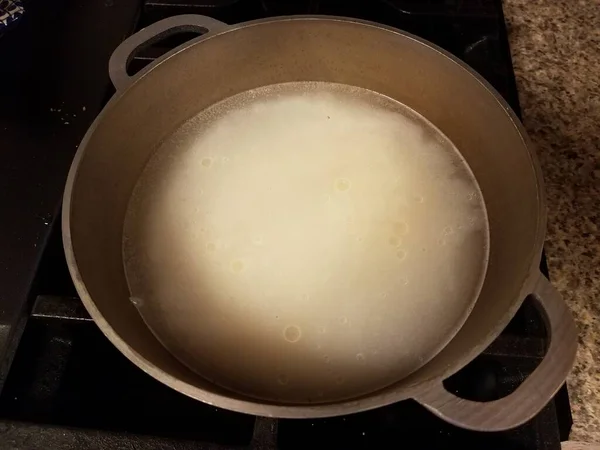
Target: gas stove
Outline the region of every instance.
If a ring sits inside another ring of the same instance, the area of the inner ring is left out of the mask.
[[[204,14],[230,24],[272,16],[296,14],[327,14],[371,20],[400,28],[434,42],[464,60],[492,84],[519,115],[520,110],[500,0],[150,0],[140,1],[104,0],[79,0],[48,2],[24,1],[26,12],[19,24],[0,38],[0,218],[0,305],[0,449],[158,449],[204,449],[413,448],[560,449],[560,441],[567,439],[572,422],[567,391],[565,386],[535,418],[517,429],[498,433],[482,433],[459,429],[439,419],[412,400],[349,416],[315,420],[278,420],[229,412],[192,400],[160,384],[133,365],[112,346],[87,315],[71,282],[62,250],[59,212],[61,196],[70,162],[85,131],[114,91],[106,74],[110,54],[127,35],[162,18],[180,14]],[[481,356],[445,382],[447,388],[465,398],[482,401],[495,399],[511,393],[539,364],[546,348],[545,324],[530,300],[526,301],[505,331]],[[180,34],[141,51],[129,65],[132,74],[157,57],[190,37]]]

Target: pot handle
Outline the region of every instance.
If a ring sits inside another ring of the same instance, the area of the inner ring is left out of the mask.
[[[146,27],[129,37],[120,44],[111,55],[109,62],[109,75],[112,83],[118,91],[122,90],[129,86],[134,78],[127,74],[127,67],[130,62],[138,51],[150,45],[171,35],[186,32],[197,32],[202,35],[209,33],[216,32],[226,29],[228,25],[210,17],[190,14],[191,15],[181,15],[175,16],[161,20]],[[156,60],[154,64],[170,56],[178,51],[179,47],[170,51]]]
[[[501,431],[517,427],[534,417],[553,397],[563,384],[574,363],[578,339],[577,330],[571,312],[560,295],[545,277],[541,273],[532,294],[536,301],[537,305],[544,317],[550,341],[546,354],[540,364],[533,372],[514,392],[503,398],[487,402],[478,402],[460,398],[447,391],[441,382],[431,385],[421,393],[415,396],[415,400],[446,421],[463,428],[479,431]]]

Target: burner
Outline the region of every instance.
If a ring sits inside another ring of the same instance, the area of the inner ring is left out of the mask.
[[[0,105],[0,141],[20,150],[13,165],[0,166],[0,185],[6,179],[40,180],[42,188],[22,187],[32,199],[25,212],[38,221],[28,228],[36,247],[14,244],[13,262],[28,258],[31,280],[3,278],[0,271],[0,281],[16,292],[29,292],[30,305],[24,294],[5,306],[0,297],[0,448],[56,449],[103,448],[239,449],[376,448],[409,446],[432,449],[473,447],[491,449],[560,449],[560,440],[566,440],[572,424],[566,387],[534,419],[519,428],[501,433],[482,433],[456,428],[410,400],[354,415],[320,420],[281,420],[261,418],[218,409],[180,395],[139,370],[108,342],[84,310],[72,283],[63,254],[58,211],[65,175],[76,147],[90,123],[113,92],[106,71],[109,55],[126,35],[165,17],[181,14],[204,14],[230,24],[280,15],[303,14],[327,14],[359,18],[394,26],[429,40],[464,60],[501,93],[518,114],[519,106],[500,0],[147,0],[141,3],[82,0],[78,3],[29,2],[23,22],[0,40],[0,58],[9,70],[0,70],[0,85],[14,87]],[[501,336],[475,360],[443,383],[448,390],[474,402],[493,400],[509,394],[537,367],[546,350],[545,326],[533,303],[527,299]],[[136,55],[129,68],[131,74],[194,35],[178,35],[162,41]],[[23,81],[38,79],[44,73],[40,93]],[[18,204],[11,211],[19,218],[25,206]]]

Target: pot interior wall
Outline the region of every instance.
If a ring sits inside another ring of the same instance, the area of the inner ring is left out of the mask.
[[[401,101],[425,116],[452,140],[471,166],[483,191],[490,220],[491,246],[490,262],[482,293],[473,312],[454,340],[433,360],[408,378],[387,389],[387,394],[456,369],[464,364],[477,348],[495,336],[507,323],[527,292],[526,280],[540,251],[541,219],[538,181],[530,155],[510,117],[492,94],[457,63],[413,39],[375,26],[332,20],[304,18],[255,24],[221,34],[187,48],[154,69],[111,104],[91,134],[77,172],[71,197],[70,228],[73,249],[81,279],[100,314],[125,344],[118,345],[122,351],[136,354],[169,375],[199,388],[219,392],[218,388],[190,372],[168,354],[149,332],[130,303],[121,260],[121,234],[125,208],[136,180],[156,145],[184,121],[212,103],[245,90],[274,83],[308,80],[344,83],[374,90]],[[397,400],[410,394],[404,388]]]

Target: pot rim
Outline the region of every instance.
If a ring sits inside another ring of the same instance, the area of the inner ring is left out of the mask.
[[[536,179],[538,203],[536,239],[532,247],[530,269],[522,281],[522,292],[531,293],[539,275],[539,261],[544,243],[546,224],[546,198],[541,167],[523,125],[505,100],[482,76],[458,58],[435,44],[405,31],[375,22],[346,17],[322,15],[293,15],[254,20],[229,26],[224,29],[195,38],[174,49],[135,75],[127,87],[115,93],[96,118],[84,136],[76,153],[69,171],[63,196],[62,219],[62,229],[63,245],[69,270],[77,291],[87,311],[109,341],[133,363],[154,378],[179,392],[208,404],[244,413],[268,417],[289,418],[322,418],[364,411],[384,406],[413,397],[463,368],[485,349],[499,335],[519,309],[525,297],[514,302],[479,344],[471,348],[461,360],[450,366],[440,375],[416,382],[412,385],[399,389],[391,385],[374,392],[352,399],[329,403],[288,405],[272,403],[248,397],[242,397],[232,391],[231,396],[210,392],[183,381],[163,371],[136,352],[115,331],[98,309],[87,289],[78,268],[71,237],[70,219],[71,213],[71,199],[79,168],[93,134],[102,121],[135,84],[142,82],[147,74],[173,57],[195,45],[241,29],[276,22],[313,20],[351,23],[374,28],[410,39],[449,59],[466,71],[486,90],[494,97],[516,129],[527,152]]]

